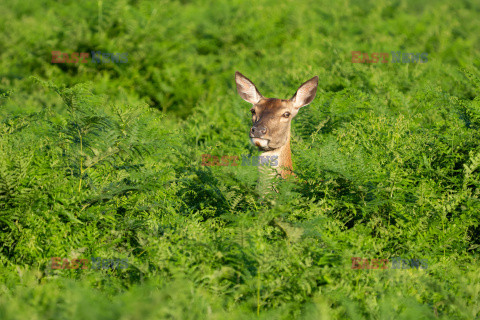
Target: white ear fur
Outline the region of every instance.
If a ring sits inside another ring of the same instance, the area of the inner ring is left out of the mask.
[[[253,83],[253,82],[239,72],[237,71],[235,74],[235,79],[237,87],[237,90],[239,94],[244,100],[253,104],[255,104],[263,97],[259,92]]]
[[[316,95],[317,88],[318,84],[318,76],[315,76],[301,85],[295,94],[291,99],[293,103],[294,108],[298,110],[300,108],[312,102]]]

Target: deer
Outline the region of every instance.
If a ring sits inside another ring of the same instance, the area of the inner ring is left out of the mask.
[[[252,104],[250,111],[252,115],[252,125],[249,132],[250,142],[260,150],[262,158],[273,157],[278,160],[271,165],[282,178],[285,179],[290,176],[294,176],[291,154],[290,142],[291,134],[290,132],[292,119],[297,115],[299,109],[311,103],[315,97],[318,85],[318,75],[301,84],[291,99],[266,98],[262,96],[252,81],[237,71],[235,74],[235,78],[238,94],[247,102]],[[262,175],[264,175],[264,171],[259,167]]]

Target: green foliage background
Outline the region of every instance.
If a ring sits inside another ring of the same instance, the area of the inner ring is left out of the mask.
[[[9,0],[1,2],[0,28],[0,319],[480,319],[479,209],[480,179],[480,4],[476,1],[247,1],[231,0],[201,1],[31,1]],[[266,97],[290,98],[301,83],[317,74],[320,80],[316,99],[293,119],[292,151],[297,181],[278,181],[279,193],[267,196],[271,201],[262,201],[256,187],[257,167],[201,167],[201,154],[226,155],[259,154],[248,142],[249,107],[236,93],[233,74],[237,69],[249,77]],[[56,256],[69,259],[95,257],[128,259],[131,265],[127,270],[52,270],[50,259]],[[51,52],[128,52],[127,64],[51,64]],[[350,51],[428,53],[427,64],[352,64]],[[390,259],[395,257],[428,259],[428,269],[351,270],[351,257]]]

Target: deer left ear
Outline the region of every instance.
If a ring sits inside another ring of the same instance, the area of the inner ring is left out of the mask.
[[[315,76],[301,85],[298,89],[294,96],[290,99],[293,103],[294,108],[298,111],[298,109],[302,107],[307,105],[312,102],[316,95],[317,88],[318,84],[318,76]]]

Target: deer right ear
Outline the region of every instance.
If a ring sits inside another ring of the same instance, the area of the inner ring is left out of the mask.
[[[238,93],[244,100],[250,103],[255,104],[262,98],[263,98],[253,83],[253,82],[239,72],[237,71],[235,74],[235,79]]]

